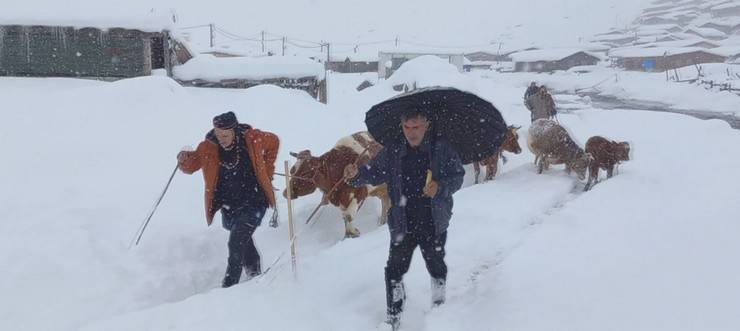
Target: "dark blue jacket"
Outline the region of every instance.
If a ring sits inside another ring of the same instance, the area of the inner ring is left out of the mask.
[[[407,151],[407,145],[405,139],[400,144],[385,146],[367,165],[360,167],[357,177],[349,183],[356,187],[369,184],[376,186],[387,182],[391,203],[388,218],[388,225],[392,240],[398,242],[402,240],[406,233],[408,228],[403,201],[403,193],[402,160]],[[422,150],[432,152],[431,163],[432,177],[440,186],[436,196],[432,200],[432,218],[435,225],[436,235],[444,233],[447,229],[452,215],[453,201],[452,196],[463,184],[464,171],[461,160],[456,151],[444,140],[436,139],[433,152],[428,138],[425,139],[421,146]]]

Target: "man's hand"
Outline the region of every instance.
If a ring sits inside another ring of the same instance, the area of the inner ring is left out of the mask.
[[[353,164],[350,164],[345,167],[344,172],[344,180],[348,182],[356,177],[358,173],[358,169],[357,165]]]
[[[431,198],[435,197],[438,192],[439,188],[439,186],[437,182],[433,180],[431,180],[423,189],[423,194],[427,197]]]
[[[177,159],[178,163],[183,163],[187,157],[187,151],[180,151],[177,155]]]

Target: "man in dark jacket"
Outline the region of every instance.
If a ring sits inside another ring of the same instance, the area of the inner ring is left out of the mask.
[[[403,117],[401,125],[405,138],[393,145],[385,146],[371,162],[359,169],[354,165],[349,165],[345,170],[345,176],[351,185],[358,186],[369,184],[376,186],[387,182],[392,205],[389,210],[388,222],[391,239],[388,259],[385,272],[388,321],[394,329],[398,327],[405,297],[405,291],[402,279],[409,268],[414,250],[419,245],[425,261],[427,269],[432,279],[432,304],[436,306],[444,303],[447,267],[444,261],[447,230],[452,213],[453,202],[452,196],[462,185],[464,173],[461,161],[456,151],[443,139],[433,139],[429,133],[430,123],[424,113],[412,112]],[[430,170],[432,179],[427,178]]]
[[[537,84],[537,83],[533,81],[526,90],[524,96],[524,103],[527,109],[531,111],[533,107],[531,102],[530,99],[533,95],[537,93],[537,92],[540,88]]]
[[[252,236],[265,214],[268,207],[275,207],[275,198],[271,183],[279,145],[279,141],[276,135],[255,129],[246,124],[239,124],[233,111],[216,116],[213,120],[214,129],[208,132],[205,139],[195,151],[182,151],[177,156],[179,167],[183,172],[190,174],[202,169],[205,181],[206,205],[206,221],[209,226],[216,212],[221,211],[223,227],[230,231],[228,246],[229,250],[228,264],[222,287],[229,287],[238,283],[243,269],[249,278],[261,274],[260,256],[254,244]]]

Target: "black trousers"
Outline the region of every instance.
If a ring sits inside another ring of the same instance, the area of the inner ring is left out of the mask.
[[[228,243],[229,253],[227,270],[222,285],[225,288],[238,284],[242,273],[242,268],[246,272],[248,279],[261,274],[261,258],[254,243],[252,236],[256,228],[249,224],[243,222],[235,225],[230,234]]]
[[[446,233],[436,234],[430,211],[420,211],[419,209],[407,206],[406,211],[409,231],[399,243],[391,241],[388,260],[385,268],[386,296],[389,315],[397,315],[402,311],[404,294],[402,283],[402,278],[409,269],[413,254],[417,246],[420,248],[427,269],[431,277],[437,279],[446,279],[447,273],[447,267],[444,261],[445,253]],[[394,291],[396,294],[394,299]]]

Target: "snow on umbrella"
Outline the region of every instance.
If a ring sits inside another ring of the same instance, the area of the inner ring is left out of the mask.
[[[459,154],[464,164],[481,161],[496,153],[503,142],[507,127],[500,112],[489,102],[474,94],[447,87],[429,87],[415,90],[393,97],[374,106],[366,113],[365,123],[371,135],[382,145],[392,144],[404,140],[400,124],[402,115],[411,111],[422,111],[432,123],[431,131],[434,137],[441,137],[451,144]]]

